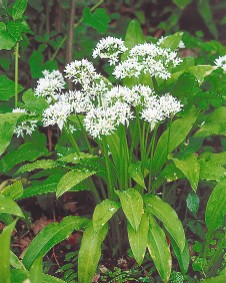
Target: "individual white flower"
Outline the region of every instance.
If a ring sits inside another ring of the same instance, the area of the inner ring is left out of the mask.
[[[225,73],[226,71],[226,55],[222,56],[218,57],[220,58],[215,59],[214,64],[215,62],[215,64],[218,68],[222,68]]]
[[[168,93],[160,97],[159,102],[161,108],[165,117],[168,118],[172,115],[174,115],[181,111],[183,105],[180,102],[180,101]]]
[[[49,108],[45,109],[43,112],[43,126],[46,127],[50,125],[54,125],[57,124],[61,131],[63,127],[63,126],[66,121],[68,117],[71,113],[71,106],[68,102],[64,101],[59,101],[54,104],[49,106]]]
[[[74,61],[66,65],[65,71],[66,75],[65,77],[69,79],[76,84],[78,83],[85,89],[89,87],[90,83],[99,78],[101,76],[97,74],[93,64],[86,59],[82,59],[81,61],[77,60]]]
[[[101,58],[108,58],[109,60],[110,65],[115,65],[119,60],[119,54],[124,53],[127,49],[124,44],[124,42],[120,39],[114,37],[110,37],[109,35],[109,37],[101,39],[96,46],[96,47],[93,52],[93,58],[97,58],[98,56]]]
[[[35,95],[38,96],[44,97],[46,98],[48,103],[51,103],[56,101],[59,97],[62,90],[64,89],[65,83],[64,79],[62,74],[57,70],[50,72],[46,70],[44,71],[43,72],[44,78],[39,79],[37,83],[37,86],[35,90]]]
[[[16,126],[14,130],[14,134],[18,137],[24,137],[26,135],[30,135],[34,132],[37,127],[37,125],[38,121],[36,120],[31,120],[27,121],[19,122]]]

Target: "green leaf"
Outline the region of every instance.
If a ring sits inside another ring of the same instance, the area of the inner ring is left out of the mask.
[[[147,245],[147,241],[149,228],[149,223],[147,215],[144,213],[141,220],[140,224],[137,230],[137,231],[133,229],[131,225],[128,222],[127,230],[128,228],[128,235],[129,241],[134,257],[139,265],[141,265],[144,257]]]
[[[10,252],[10,264],[13,268],[18,269],[20,269],[25,270],[25,267],[24,266],[17,256],[11,251]]]
[[[118,191],[116,192],[118,195],[119,196],[123,211],[125,213],[126,217],[130,223],[133,229],[137,231],[138,228],[140,224],[143,212],[144,212],[143,207],[143,201],[142,197],[140,193],[134,189],[129,189],[125,191]]]
[[[29,271],[29,277],[32,283],[39,283],[43,281],[43,277],[42,264],[42,256],[41,256],[35,260],[32,265]]]
[[[1,235],[0,236],[0,244],[1,250],[0,248],[1,267],[0,278],[0,282],[5,283],[10,283],[10,244],[12,231],[14,230],[17,220],[11,223],[11,224],[5,227]]]
[[[46,147],[35,147],[33,143],[28,142],[23,144],[16,150],[18,151],[12,151],[8,153],[1,159],[0,163],[0,167],[2,172],[7,172],[13,168],[16,165],[22,162],[27,161],[32,161],[42,156],[46,156],[50,155]]]
[[[14,130],[15,127],[18,119],[23,114],[15,113],[7,113],[5,114],[0,114],[0,155],[3,153],[9,144],[11,140]]]
[[[27,0],[16,0],[16,1],[12,8],[12,16],[15,21],[21,18],[22,18],[23,15],[26,9],[27,5]]]
[[[205,215],[205,219],[207,227],[209,232],[212,232],[223,225],[224,218],[226,211],[226,205],[225,207],[226,199],[226,178],[225,178],[221,181],[220,181],[214,189],[210,196],[208,201],[207,204]]]
[[[225,281],[225,274],[220,274],[222,275],[218,275],[218,276],[206,279],[203,281],[201,282],[206,283],[224,283]]]
[[[169,204],[165,202],[159,197],[156,195],[148,194],[144,196],[144,201],[146,209],[149,212],[159,219],[163,223],[165,228],[169,233],[172,237],[182,252],[183,248],[184,250],[185,242],[185,236],[183,227],[181,221],[179,220],[177,215],[175,211]]]
[[[3,29],[0,29],[0,50],[10,50],[15,46],[16,42],[16,40],[10,33]]]
[[[199,180],[199,174],[200,168],[199,163],[195,154],[191,154],[191,155],[186,156],[181,159],[172,158],[173,161],[176,167],[182,171],[182,172],[189,181],[193,190],[196,192]]]
[[[168,282],[171,270],[172,263],[170,251],[166,239],[166,235],[156,222],[153,216],[149,215],[149,223],[148,244],[148,249],[153,260],[157,270],[161,277],[163,281],[164,282]]]
[[[216,66],[206,65],[197,65],[199,66],[195,66],[188,68],[188,71],[194,75],[197,79],[200,85],[203,83],[205,77],[209,75],[215,70],[218,68]]]
[[[164,48],[170,48],[172,50],[176,50],[179,46],[180,43],[182,39],[183,34],[182,32],[178,32],[173,35],[168,36],[161,42],[160,46]]]
[[[226,107],[219,107],[210,114],[207,117],[205,121],[201,126],[201,127],[195,134],[196,137],[205,137],[213,135],[222,135],[226,136]]]
[[[17,269],[11,269],[10,275],[11,281],[11,283],[13,282],[14,283],[22,283],[26,282],[26,279],[28,279],[29,275],[28,271]]]
[[[7,28],[9,32],[16,40],[17,41],[23,40],[22,39],[22,35],[21,35],[23,30],[23,26],[21,22],[17,22],[11,21],[7,23]]]
[[[136,45],[141,44],[146,42],[145,38],[142,31],[141,27],[138,21],[136,20],[131,20],[128,26],[125,38],[125,46],[129,49],[130,49]]]
[[[41,256],[43,256],[55,245],[59,243],[70,236],[74,229],[81,230],[86,226],[89,221],[88,219],[76,216],[68,216],[63,219],[60,223],[52,223],[48,225],[42,230],[38,233],[36,237],[34,238],[26,251],[22,262],[27,269],[31,267],[34,261]]]
[[[87,178],[93,175],[96,172],[85,170],[84,171],[77,169],[76,169],[66,173],[61,179],[59,182],[56,193],[57,198],[58,198],[63,194]]]
[[[23,187],[22,182],[18,180],[19,181],[17,181],[10,185],[5,187],[1,192],[4,196],[8,196],[14,200],[15,200],[21,197],[23,193]]]
[[[24,216],[21,209],[17,204],[17,203],[10,198],[11,197],[5,196],[0,194],[0,213],[3,213],[15,215],[20,217],[24,218]]]
[[[218,37],[218,30],[216,25],[215,20],[213,16],[212,9],[208,0],[198,0],[198,6],[197,4],[198,11],[202,17],[205,22],[207,27],[212,34],[217,40]]]
[[[98,8],[92,13],[90,9],[91,8],[85,7],[83,10],[83,17],[82,19],[84,24],[90,26],[95,29],[100,33],[102,34],[106,33],[108,29],[108,25],[111,19],[109,15],[107,14],[106,9],[102,8]]]
[[[39,169],[49,169],[55,167],[56,165],[54,161],[55,160],[49,159],[41,159],[43,160],[38,160],[34,162],[30,163],[28,163],[20,167],[15,174],[17,175],[22,173],[29,172]]]
[[[96,206],[93,215],[93,227],[95,231],[97,231],[105,225],[117,211],[120,207],[120,204],[117,202],[106,199]]]
[[[5,101],[6,101],[13,97],[15,93],[15,85],[14,81],[10,80],[6,75],[1,75],[0,78],[0,100]],[[18,92],[20,92],[24,89],[23,88],[19,83],[18,88]]]
[[[189,210],[194,214],[196,214],[197,210],[198,212],[199,204],[200,201],[198,195],[194,193],[189,193],[186,199],[186,203]]]
[[[179,8],[183,9],[193,1],[191,0],[173,0],[173,4],[174,2]]]
[[[188,244],[187,239],[185,242],[185,246],[183,250],[184,251],[180,251],[180,250],[176,244],[173,240],[174,239],[170,239],[170,242],[172,246],[177,259],[180,267],[181,272],[185,275],[187,273],[189,266],[190,260],[190,256]]]
[[[193,107],[181,118],[179,118],[172,123],[171,126],[169,141],[169,150],[168,154],[172,152],[174,150],[183,142],[193,126],[197,118],[198,114],[198,110]],[[167,158],[167,145],[169,132],[168,128],[161,136],[157,144],[153,160],[153,165],[154,163],[153,169],[155,173],[158,173],[161,169],[165,162]]]
[[[128,170],[129,175],[132,177],[135,182],[141,186],[141,187],[146,188],[143,175],[142,172],[141,163],[139,162],[135,162],[137,163],[131,163]]]
[[[216,153],[205,152],[199,156],[200,172],[200,179],[211,180],[219,181],[226,176],[226,169],[224,168],[226,164],[226,152]]]
[[[90,222],[83,235],[78,257],[78,281],[81,282],[91,283],[99,261],[101,254],[101,246],[106,236],[108,230],[108,226],[106,225],[97,231],[94,230],[92,222]]]
[[[51,276],[52,275],[43,274],[43,279],[42,283],[67,283],[67,282],[61,279]]]
[[[48,108],[48,104],[44,97],[39,97],[35,96],[33,91],[34,90],[30,89],[23,93],[22,99],[25,104],[26,108],[28,108],[29,111],[39,114],[42,114],[43,110],[47,108]]]

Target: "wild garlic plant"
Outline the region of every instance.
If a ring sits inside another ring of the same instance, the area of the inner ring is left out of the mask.
[[[57,125],[60,130],[67,135],[74,152],[67,155],[59,155],[56,161],[39,160],[21,167],[17,173],[29,172],[35,169],[45,169],[61,167],[63,173],[55,190],[57,197],[70,190],[75,191],[81,190],[80,184],[88,180],[82,188],[92,192],[96,206],[91,220],[75,220],[75,228],[80,230],[83,222],[86,227],[79,252],[78,263],[78,274],[79,282],[86,283],[91,282],[100,258],[102,243],[108,233],[107,244],[113,255],[117,253],[121,254],[129,245],[138,264],[142,263],[147,248],[163,281],[168,282],[170,275],[172,263],[170,248],[166,236],[175,253],[182,271],[186,273],[189,263],[188,245],[186,241],[182,224],[173,208],[165,200],[165,183],[179,178],[175,166],[181,170],[188,179],[193,190],[197,189],[198,181],[195,174],[187,174],[186,162],[195,164],[197,158],[193,155],[181,163],[175,159],[173,167],[168,161],[172,158],[171,154],[185,139],[191,130],[198,116],[199,111],[195,106],[182,103],[174,93],[169,91],[180,75],[189,70],[201,85],[205,76],[218,67],[210,66],[188,66],[178,54],[178,49],[184,47],[181,32],[154,42],[147,42],[137,22],[131,21],[125,41],[112,37],[107,37],[101,40],[93,51],[93,59],[98,57],[108,61],[113,71],[110,78],[94,68],[94,64],[86,59],[76,60],[66,65],[64,75],[58,71],[44,71],[34,91],[34,98],[44,105],[42,113],[28,113],[18,108],[13,111],[23,115],[14,132],[18,136],[32,133],[37,125],[48,127]],[[33,240],[25,255],[23,262],[26,267],[30,268],[36,256],[34,248],[45,234],[45,230]],[[75,138],[74,131],[79,132],[86,145],[86,149],[80,151],[79,140]],[[67,90],[66,80],[72,81],[73,89]],[[225,60],[215,61],[219,68]],[[28,195],[32,195],[32,187],[27,189]],[[67,221],[74,219],[64,219],[64,226]]]

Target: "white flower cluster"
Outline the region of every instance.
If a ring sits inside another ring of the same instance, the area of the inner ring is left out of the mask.
[[[222,68],[225,73],[226,71],[226,55],[222,56],[221,56],[214,61],[216,62],[214,62],[217,67]]]
[[[120,39],[112,37],[109,36],[109,37],[103,39],[99,41],[97,45],[93,52],[93,57],[94,59],[98,57],[98,56],[101,58],[108,58],[109,60],[110,65],[115,65],[119,60],[119,56],[120,54],[125,52],[127,49],[124,44],[124,42]]]
[[[171,77],[170,69],[177,66],[182,62],[181,58],[177,57],[177,51],[172,52],[169,48],[163,48],[154,44],[150,43],[145,43],[137,45],[130,50],[129,54],[128,59],[124,61],[115,67],[114,74],[117,79],[123,79],[126,77],[139,77],[140,73],[149,74],[152,78],[153,76],[161,78],[165,80]]]
[[[154,96],[151,97],[145,106],[141,113],[141,116],[143,119],[151,124],[151,129],[153,129],[155,125],[156,124],[163,121],[167,118],[169,118],[182,110],[182,104],[174,97],[167,93],[167,94],[164,95],[160,97]]]
[[[60,72],[55,71],[51,73],[47,71],[44,72],[45,78],[38,81],[38,86],[36,89],[36,95],[45,97],[49,102],[49,107],[43,111],[43,125],[46,126],[57,124],[61,131],[68,117],[73,114],[84,114],[83,124],[86,130],[93,138],[100,138],[105,135],[109,135],[116,130],[120,124],[128,126],[131,119],[133,119],[135,110],[139,113],[141,119],[150,123],[152,128],[156,124],[174,115],[181,110],[182,106],[178,100],[169,94],[159,97],[155,93],[149,86],[138,84],[130,88],[125,86],[118,85],[114,86],[105,78],[97,73],[92,63],[85,59],[80,61],[76,60],[66,65],[65,69],[66,77],[75,83],[75,90],[66,92],[62,92],[64,85],[64,79]],[[182,60],[177,57],[177,53],[153,44],[146,43],[135,46],[129,52],[128,58],[124,61],[115,66],[114,75],[120,79],[133,76],[138,77],[142,73],[166,79],[170,76],[170,68],[177,66]],[[107,37],[99,42],[93,53],[93,57],[109,58],[110,64],[116,64],[119,59],[119,55],[127,50],[122,40],[111,37]],[[54,98],[50,101],[49,96]]]
[[[76,60],[66,65],[65,71],[66,75],[65,77],[69,79],[76,84],[78,83],[80,84],[85,88],[89,86],[92,81],[99,78],[101,76],[97,74],[93,64],[86,59],[82,59],[81,61]]]
[[[24,135],[30,135],[34,132],[37,127],[38,120],[29,120],[27,121],[23,121],[18,123],[15,128],[14,130],[14,134],[18,137],[24,137]],[[17,108],[15,109],[13,109],[12,113],[22,113],[27,114],[27,111],[25,109]]]
[[[63,76],[58,70],[51,72],[50,72],[46,70],[44,71],[43,72],[44,78],[39,79],[37,84],[37,88],[35,90],[35,95],[43,97],[45,97],[48,103],[50,103],[58,100],[59,97],[62,90],[64,89],[65,83]]]

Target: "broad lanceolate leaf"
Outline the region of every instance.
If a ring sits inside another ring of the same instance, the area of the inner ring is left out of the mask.
[[[182,32],[178,32],[174,34],[166,37],[161,43],[160,46],[164,48],[171,48],[169,49],[174,50],[178,48],[180,43],[182,39],[183,34]]]
[[[141,163],[139,162],[135,162],[137,163],[131,163],[129,167],[128,172],[133,179],[134,179],[136,183],[140,185],[141,187],[145,188],[144,176],[143,176],[141,167]]]
[[[121,192],[122,191],[117,191],[118,196],[119,196],[123,211],[125,213],[126,217],[131,225],[133,229],[137,231],[138,228],[140,224],[143,212],[144,212],[143,207],[143,201],[142,197],[140,193],[134,189],[128,189],[128,190]]]
[[[106,199],[96,206],[93,215],[93,227],[95,231],[96,231],[103,227],[111,218],[117,211],[120,207],[120,203]]]
[[[5,114],[0,114],[0,155],[3,153],[9,144],[11,140],[14,130],[15,127],[18,119],[22,114],[18,113],[7,113]]]
[[[209,232],[213,232],[213,231],[221,226],[222,226],[226,212],[226,205],[225,207],[226,199],[226,178],[225,178],[217,184],[217,185],[214,189],[207,203],[207,205],[205,215],[205,219],[207,227]]]
[[[211,180],[219,181],[223,178],[225,177],[226,173],[225,164],[226,166],[226,152],[216,153],[205,152],[199,156],[200,172],[200,179]]]
[[[96,172],[85,170],[81,171],[81,170],[76,169],[71,171],[70,171],[63,176],[59,182],[57,189],[56,196],[59,197],[67,191],[87,178],[93,175]]]
[[[184,249],[185,243],[185,236],[182,224],[177,215],[175,211],[168,203],[164,202],[161,198],[156,195],[150,194],[148,194],[144,196],[144,200],[145,206],[147,211],[152,214],[156,217],[161,221],[162,221],[166,229],[172,237],[178,246],[181,251]]]
[[[0,168],[2,172],[7,172],[15,166],[15,165],[25,161],[33,161],[39,157],[42,156],[46,156],[50,155],[46,147],[42,146],[38,147],[35,147],[33,143],[29,142],[22,144],[16,151],[12,151],[7,154],[1,159],[0,164]]]
[[[190,261],[190,256],[188,244],[187,239],[185,242],[185,246],[183,250],[184,251],[180,251],[180,250],[172,238],[170,238],[170,242],[172,246],[177,259],[180,267],[181,272],[184,274],[186,274],[188,270]]]
[[[198,184],[199,180],[199,174],[200,168],[199,163],[195,154],[191,154],[191,155],[186,156],[182,159],[178,159],[174,158],[172,159],[177,168],[180,169],[185,176],[189,181],[193,190],[196,191],[197,189]]]
[[[34,162],[30,163],[28,163],[22,166],[17,170],[16,175],[22,173],[26,172],[30,172],[34,170],[41,169],[48,169],[52,168],[56,165],[54,161],[51,159],[41,159],[43,160],[38,160]]]
[[[33,240],[29,246],[27,250],[23,259],[23,263],[26,268],[30,269],[34,261],[41,256],[43,256],[55,245],[60,242],[69,237],[73,230],[79,230],[83,229],[87,225],[89,221],[88,219],[76,216],[68,216],[63,219],[60,223],[52,223],[48,225],[42,230],[37,235]]]
[[[168,244],[166,240],[166,236],[164,232],[159,226],[152,215],[150,215],[149,218],[149,224],[148,245],[148,249],[156,267],[163,281],[164,282],[168,282],[171,270],[172,263],[170,251]]]
[[[20,217],[24,217],[24,216],[20,208],[15,201],[10,198],[11,197],[5,196],[0,194],[0,213],[3,213],[15,215]]]
[[[138,264],[141,265],[143,260],[147,245],[147,241],[149,228],[149,221],[147,215],[144,213],[141,220],[140,224],[137,230],[137,231],[133,229],[131,225],[128,222],[128,236],[132,252]]]
[[[15,85],[14,81],[10,80],[6,75],[1,75],[0,78],[0,100],[5,101],[6,101],[13,97],[15,93]],[[23,88],[20,84],[18,87],[18,92],[20,92],[24,89]],[[1,46],[1,42],[0,44]]]
[[[106,225],[97,231],[94,230],[92,222],[90,222],[83,235],[81,246],[79,251],[78,262],[78,280],[82,283],[82,282],[91,283],[99,261],[101,254],[101,246],[106,236],[108,230],[108,226]]]
[[[197,118],[198,114],[198,110],[193,107],[183,116],[183,117],[176,120],[172,123],[170,132],[169,143],[169,151],[168,153],[170,153],[174,150],[183,142],[193,126]],[[165,162],[167,158],[167,146],[168,141],[169,129],[167,129],[162,135],[159,139],[159,140],[157,144],[154,156],[153,165],[154,163],[153,169],[155,173],[158,173],[161,169]]]
[[[12,12],[12,16],[14,20],[16,20],[20,19],[23,15],[26,9],[27,5],[27,0],[16,0],[15,4],[13,5]]]
[[[11,234],[15,227],[16,221],[18,220],[16,220],[9,225],[5,227],[1,235],[0,236],[0,251],[1,267],[0,278],[0,282],[9,283],[10,283],[10,246]]]
[[[224,273],[219,275],[218,276],[206,279],[203,281],[201,282],[206,283],[224,283],[225,281],[225,271],[224,269]]]
[[[209,115],[207,117],[204,123],[202,124],[200,129],[196,132],[195,136],[200,137],[207,137],[213,135],[222,135],[226,136],[226,107],[220,107],[215,110]]]
[[[29,271],[29,277],[32,283],[39,283],[43,281],[43,276],[42,265],[43,259],[42,261],[42,256],[41,256],[35,260],[32,265]]]
[[[23,193],[23,187],[22,182],[18,180],[19,181],[17,181],[10,185],[5,187],[1,192],[4,196],[8,196],[14,200],[15,200],[21,197]]]

